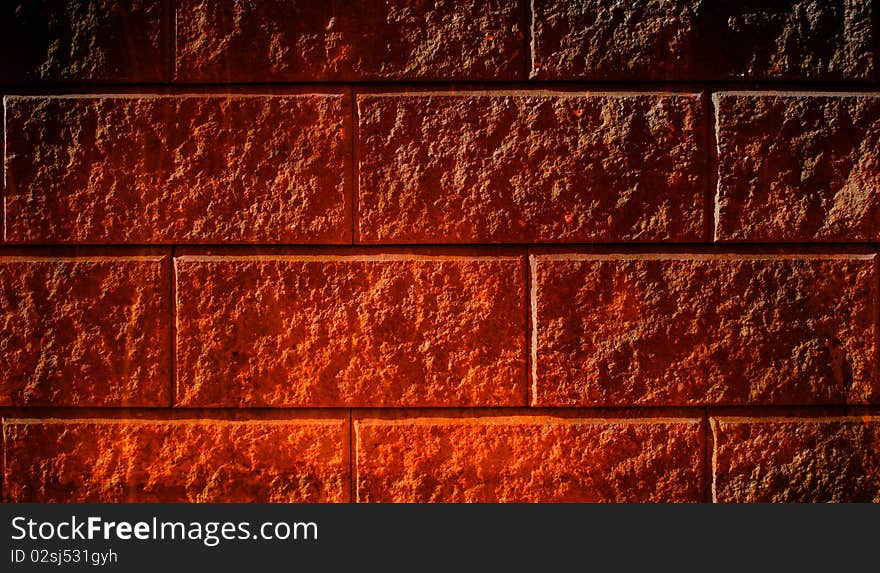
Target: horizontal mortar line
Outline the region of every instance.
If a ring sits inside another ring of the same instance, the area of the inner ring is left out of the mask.
[[[0,81],[0,87],[28,87],[61,88],[75,86],[125,87],[132,86],[231,86],[239,87],[258,86],[364,85],[443,84],[607,84],[633,85],[694,84],[801,86],[818,85],[880,85],[880,78],[774,78],[722,77],[700,76],[657,79],[659,78],[592,77],[584,75],[579,77],[537,78],[531,77],[435,78],[401,77],[349,79],[317,78],[310,79],[226,80],[183,80],[167,79],[150,81],[69,79],[65,80],[10,80]]]
[[[176,247],[191,249],[244,248],[349,249],[440,248],[458,249],[475,248],[586,248],[607,249],[611,248],[652,249],[662,248],[695,249],[710,248],[714,250],[752,248],[778,248],[782,249],[803,248],[853,248],[857,249],[874,248],[880,247],[880,242],[872,241],[784,242],[776,241],[760,242],[606,242],[514,242],[494,243],[466,242],[430,243],[426,242],[390,243],[242,243],[229,242],[209,243],[20,243],[0,241],[0,248],[13,249],[31,249],[35,250],[52,248],[77,249],[93,249],[97,248],[118,249],[151,249],[158,250]]]
[[[655,406],[539,407],[514,406],[474,407],[456,407],[450,406],[420,407],[292,407],[278,408],[256,407],[205,408],[135,407],[0,407],[0,417],[11,419],[25,418],[34,419],[49,418],[82,419],[104,418],[124,420],[128,419],[185,420],[189,419],[246,420],[273,420],[342,419],[350,413],[356,418],[407,418],[414,417],[461,418],[506,417],[515,416],[530,417],[595,418],[666,418],[675,417],[698,418],[707,416],[772,418],[779,417],[852,417],[880,415],[880,405],[862,405],[806,404],[802,405]]]
[[[397,90],[408,87],[416,91],[453,91],[460,88],[470,91],[478,91],[482,88],[492,91],[541,90],[580,91],[620,91],[630,93],[668,91],[673,92],[732,91],[871,93],[880,89],[880,81],[829,82],[819,81],[805,83],[763,81],[745,82],[740,80],[720,81],[681,80],[663,81],[567,80],[471,80],[437,81],[400,80],[383,82],[344,82],[340,81],[223,83],[116,83],[0,84],[0,93],[7,95],[46,95],[114,93],[136,95],[145,90],[160,94],[192,93],[199,94],[253,93],[262,90],[278,90],[278,94],[326,91],[339,94],[346,88],[381,91],[387,88]]]

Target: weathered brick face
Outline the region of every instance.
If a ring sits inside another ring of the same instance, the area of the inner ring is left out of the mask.
[[[872,25],[875,9],[870,0],[790,0],[779,2],[759,0],[635,0],[625,4],[612,0],[577,2],[569,0],[533,0],[533,56],[531,74],[533,78],[567,80],[795,80],[818,81],[874,79],[876,72],[875,29]]]
[[[22,406],[141,406],[166,407],[170,405],[171,355],[170,349],[171,315],[169,259],[168,255],[110,256],[93,249],[90,255],[68,257],[0,256],[0,319],[3,325],[3,337],[0,341],[0,404]]]
[[[719,419],[712,422],[715,439],[713,492],[716,502],[880,502],[880,422],[877,418],[823,419]]]
[[[525,337],[525,260],[517,257],[429,257],[413,255],[377,255],[371,256],[285,257],[210,257],[186,256],[176,259],[177,327],[177,404],[187,406],[523,406],[526,400]]]
[[[872,0],[492,0],[216,1],[198,0],[37,0],[0,6],[3,184],[0,226],[0,414],[3,426],[1,498],[10,502],[880,502],[880,275],[880,120],[878,3]]]
[[[661,501],[674,502],[697,501],[701,495],[700,420],[556,420],[537,417],[491,419],[425,419],[382,421],[363,420],[357,423],[358,501],[371,502],[595,502]]]
[[[3,425],[6,454],[4,498],[11,502],[287,502],[338,502],[349,500],[347,420],[306,420],[233,422],[213,420],[185,421],[52,420],[29,420],[7,419]]]
[[[265,0],[247,3],[228,0],[181,0],[177,1],[174,76],[177,81],[217,82],[280,81],[437,80],[469,80],[524,79],[525,61],[523,20],[518,0],[439,0],[432,2],[413,2],[405,0],[356,0],[349,2],[289,2],[282,0]]]
[[[366,243],[521,243],[534,242],[697,241],[704,237],[705,215],[703,192],[707,186],[704,113],[699,97],[693,94],[642,95],[496,94],[368,95],[358,96],[359,140],[359,239]]]
[[[880,98],[870,95],[826,95],[722,93],[715,96],[718,119],[718,174],[716,238],[723,241],[844,241],[877,241],[880,231],[880,199],[877,194],[880,183]]]
[[[533,376],[535,405],[558,406],[836,404],[859,403],[877,399],[880,394],[877,379],[877,275],[874,255],[829,256],[635,255],[547,255],[532,258],[534,343]]]
[[[0,8],[0,48],[5,56],[0,72],[0,82],[12,84],[102,82],[162,82],[168,80],[167,45],[165,36],[166,2],[162,0],[134,0],[123,2],[111,0],[29,0],[4,2]]]
[[[5,99],[7,241],[25,243],[188,243],[223,242],[264,243],[337,243],[349,241],[348,141],[347,110],[343,96],[326,94],[281,96],[132,96],[12,97]]]

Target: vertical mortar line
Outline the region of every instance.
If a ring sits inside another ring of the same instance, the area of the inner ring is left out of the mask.
[[[169,274],[170,280],[170,352],[170,402],[169,407],[173,409],[176,403],[177,373],[177,359],[176,355],[177,343],[177,287],[177,280],[176,246],[172,246],[170,257],[170,270]]]
[[[703,467],[702,478],[703,502],[710,503],[713,501],[712,488],[712,477],[714,473],[714,465],[712,460],[712,456],[714,451],[714,443],[710,422],[709,407],[703,409],[702,423],[702,443],[703,447],[702,458],[702,463]]]
[[[527,261],[529,282],[528,285],[528,293],[529,323],[530,335],[527,335],[529,350],[529,362],[530,366],[528,372],[530,379],[530,388],[531,392],[529,398],[528,406],[537,405],[538,394],[537,389],[537,340],[538,336],[537,311],[537,263],[534,255],[530,254]]]
[[[710,464],[708,468],[709,476],[709,501],[712,503],[717,503],[716,488],[716,478],[717,474],[716,470],[717,462],[717,453],[715,429],[715,425],[710,423],[706,434],[710,452],[709,458]]]
[[[716,100],[716,95],[712,90],[711,85],[707,85],[702,95],[705,109],[706,139],[706,184],[704,212],[705,222],[704,232],[708,242],[714,242],[717,238],[716,236],[719,216],[719,201],[718,172],[717,165],[719,157],[718,142],[718,122]]]
[[[527,82],[531,78],[531,74],[534,67],[534,0],[521,0],[520,5],[522,13],[521,18],[523,33],[523,42],[524,56],[523,60],[524,72],[524,78]]]
[[[532,330],[531,316],[532,314],[531,304],[532,279],[530,269],[530,247],[527,245],[525,249],[524,272],[524,291],[523,296],[524,300],[525,338],[524,350],[525,358],[525,380],[526,384],[525,397],[525,406],[529,408],[532,404],[533,394],[531,390],[532,381],[532,363],[531,356],[532,350],[531,346]]]
[[[348,170],[350,180],[348,187],[350,204],[349,209],[350,219],[351,244],[356,244],[360,241],[357,235],[357,221],[359,214],[359,183],[358,179],[359,171],[358,123],[358,110],[355,87],[354,84],[350,84],[348,90],[350,110],[349,118],[350,148],[350,164]]]

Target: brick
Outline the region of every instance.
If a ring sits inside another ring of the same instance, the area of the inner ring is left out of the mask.
[[[0,53],[4,53],[4,64],[0,68],[0,82],[17,84],[39,82],[163,82],[168,80],[167,38],[163,26],[167,9],[163,0],[139,0],[122,2],[117,0],[29,0],[0,3]]]
[[[542,406],[723,405],[841,404],[879,401],[880,393],[877,377],[877,276],[875,255],[641,255],[545,255],[532,257],[533,297],[533,404]]]
[[[719,93],[715,97],[718,118],[718,178],[716,239],[726,241],[880,241],[880,198],[877,191],[880,157],[880,97],[865,95],[750,93]]]
[[[355,425],[357,455],[356,466],[358,502],[674,502],[700,501],[702,494],[702,432],[699,420],[620,420],[521,417],[454,419],[433,418],[357,421]]]
[[[6,97],[6,236],[9,241],[25,243],[153,243],[252,242],[350,243],[349,184],[346,173],[349,159],[348,106],[339,94],[301,94],[280,96],[128,96]]]
[[[525,405],[526,386],[525,349],[525,263],[521,257],[420,256],[381,254],[358,256],[185,256],[175,259],[177,282],[177,404],[185,406],[472,406]]]
[[[0,319],[3,335],[0,339],[0,406],[168,406],[171,401],[171,322],[169,262],[167,256],[149,254],[130,256],[104,256],[96,253],[90,256],[76,257],[0,256]]]
[[[343,419],[251,421],[235,422],[205,419],[180,421],[136,420],[12,420],[4,422],[5,460],[5,480],[4,495],[6,502],[114,503],[251,502],[343,502],[349,499],[348,421]]]
[[[568,0],[533,0],[533,58],[531,77],[549,80],[821,80],[868,80],[875,77],[873,15],[872,0],[791,0],[783,2],[767,2],[763,0],[639,0],[625,4],[614,0],[592,0],[588,2],[572,2]]]
[[[177,2],[175,76],[176,81],[214,82],[321,81],[394,80],[508,80],[525,78],[525,52],[522,9],[518,0],[438,0],[430,2],[359,0],[353,2],[295,3],[279,0],[244,3],[231,0],[182,0]]]
[[[645,241],[694,241],[705,239],[706,156],[704,111],[699,96],[692,94],[581,94],[571,93],[473,92],[462,94],[387,94],[358,96],[359,241],[369,243],[415,243]]]
[[[763,502],[785,503],[854,502],[880,502],[880,418],[721,419],[712,419],[715,446],[713,460],[713,496],[716,502],[748,503]]]

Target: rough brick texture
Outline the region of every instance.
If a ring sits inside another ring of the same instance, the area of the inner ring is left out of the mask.
[[[469,80],[524,79],[525,63],[523,21],[518,0],[439,0],[430,2],[403,0],[355,0],[351,2],[290,2],[283,0],[263,0],[259,2],[239,2],[232,0],[178,0],[177,5],[175,80],[196,82],[303,81],[403,79],[418,80]]]
[[[624,3],[617,0],[533,0],[532,77],[540,79],[639,80],[807,80],[816,81],[873,79],[876,73],[875,30],[871,27],[875,9],[871,0],[788,0],[775,2],[763,0],[636,0]]]
[[[177,295],[177,403],[187,406],[471,406],[524,405],[526,398],[525,344],[525,262],[519,257],[423,257],[400,255],[379,255],[358,257],[184,257],[176,259]]]
[[[720,240],[747,241],[877,241],[880,237],[880,97],[869,95],[833,95],[766,93],[722,93],[715,96],[718,119],[718,184],[716,237]]]
[[[359,136],[359,239],[365,243],[472,242],[682,241],[703,239],[706,187],[704,114],[699,96],[646,94],[552,94],[484,93],[480,94],[420,94],[362,95],[358,97]]]
[[[820,419],[718,419],[712,421],[715,445],[713,460],[713,491],[717,502],[880,502],[880,418]]]
[[[533,404],[551,406],[599,405],[608,406],[647,405],[860,403],[880,398],[877,376],[877,277],[875,255],[800,256],[664,255],[551,255],[533,257],[534,385]]]
[[[880,266],[880,10],[878,0],[22,0],[0,5],[0,95],[4,100],[0,253],[0,416],[5,422],[0,494],[6,501],[539,502],[880,501]]]
[[[3,64],[0,68],[0,82],[18,84],[41,82],[47,83],[98,82],[162,82],[168,79],[166,44],[167,39],[163,23],[166,18],[164,0],[37,0],[15,1],[0,2],[0,53],[4,54]]]
[[[347,127],[348,109],[341,94],[281,96],[212,96],[160,97],[135,96],[9,97],[5,99],[6,237],[12,242],[49,243],[140,243],[263,242],[337,243],[351,240],[346,169],[350,137]]]
[[[4,421],[4,441],[6,450],[4,498],[11,502],[79,502],[86,503],[139,502],[332,502],[349,501],[348,420],[298,420],[233,422],[213,420],[177,421],[55,420],[12,420]]]
[[[699,420],[568,420],[538,417],[507,417],[479,419],[459,419],[369,420],[356,422],[357,464],[357,497],[361,502],[617,502],[636,501],[675,502],[700,500],[701,448]]]
[[[0,319],[3,334],[0,338],[0,405],[56,406],[169,406],[171,398],[171,323],[169,262],[167,256],[156,255],[128,256],[103,256],[95,251],[92,256],[64,258],[52,257],[0,256]]]

